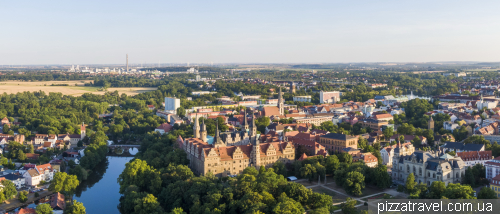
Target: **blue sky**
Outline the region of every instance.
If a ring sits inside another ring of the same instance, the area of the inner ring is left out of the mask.
[[[131,63],[183,63],[187,62],[242,63],[394,62],[463,61],[500,61],[500,12],[500,1],[202,1],[58,1],[0,1],[0,65],[19,64],[94,64],[123,63],[127,52]]]

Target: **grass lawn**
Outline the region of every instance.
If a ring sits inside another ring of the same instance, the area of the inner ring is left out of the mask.
[[[334,212],[335,210],[339,210],[341,209],[341,205],[340,204],[339,205],[335,205],[333,206],[334,208]],[[361,208],[363,208],[367,210],[367,206],[362,206],[358,207],[357,208],[359,213],[360,209]],[[360,200],[359,202],[358,200],[356,204],[357,205],[361,204]],[[338,212],[341,213],[343,212]]]
[[[383,191],[372,187],[366,186],[366,188],[362,190],[362,195],[359,197],[362,197],[375,194],[382,192]]]

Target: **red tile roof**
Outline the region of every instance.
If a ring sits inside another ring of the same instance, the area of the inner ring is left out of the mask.
[[[21,208],[20,210],[15,213],[17,214],[36,214],[36,210],[32,208]]]
[[[491,160],[492,158],[492,151],[472,151],[468,152],[458,152],[456,153],[458,157],[459,157],[464,161],[484,160]]]
[[[263,115],[268,117],[271,116],[280,116],[279,108],[274,106],[270,106],[272,107],[264,107],[263,110]]]

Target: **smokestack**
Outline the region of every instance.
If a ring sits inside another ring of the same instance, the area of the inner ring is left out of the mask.
[[[128,54],[126,54],[126,72],[130,71],[129,70],[128,65]]]

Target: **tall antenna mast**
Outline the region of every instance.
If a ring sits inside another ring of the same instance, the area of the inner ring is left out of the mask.
[[[126,54],[126,71],[127,73],[129,69],[128,64],[128,54]]]

